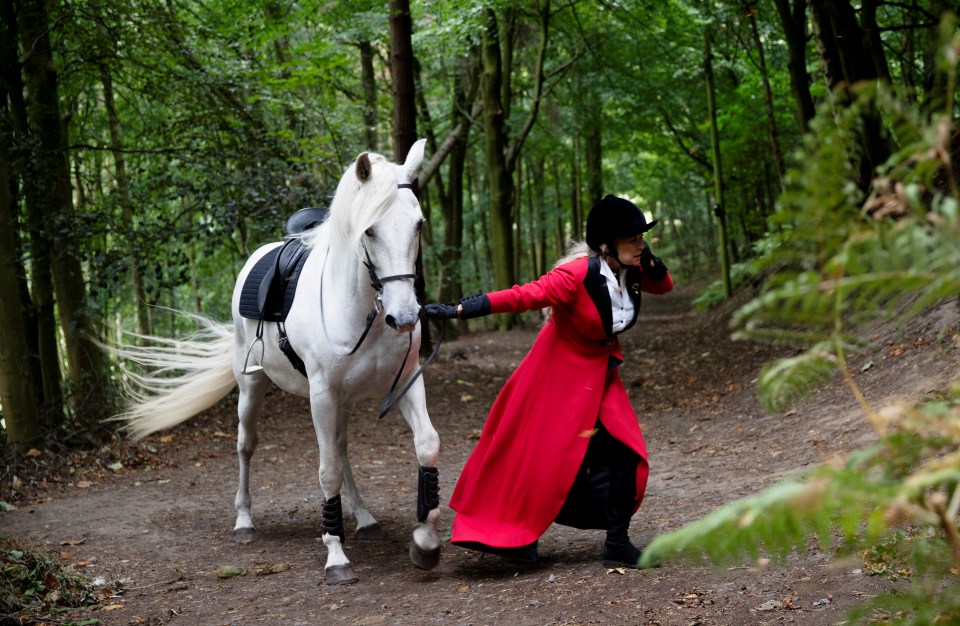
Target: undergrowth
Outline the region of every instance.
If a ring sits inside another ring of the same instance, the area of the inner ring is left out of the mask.
[[[94,588],[88,579],[61,563],[59,558],[33,546],[29,546],[12,539],[0,537],[0,625],[55,623],[64,626],[93,626],[101,623],[95,618],[76,620],[70,619],[70,612],[99,603]]]
[[[868,403],[849,368],[848,354],[868,344],[856,331],[877,319],[904,322],[960,294],[960,193],[957,176],[960,141],[952,99],[933,115],[880,86],[857,87],[852,104],[830,108],[818,116],[800,166],[792,171],[774,219],[776,241],[752,268],[768,278],[760,295],[741,307],[734,317],[738,337],[797,346],[801,354],[766,365],[758,377],[757,396],[768,413],[780,413],[838,374],[845,381],[877,436],[877,442],[824,465],[795,480],[785,481],[753,496],[729,504],[691,524],[654,539],[644,552],[644,563],[672,557],[709,558],[718,565],[766,555],[782,559],[794,551],[804,552],[812,534],[823,550],[862,557],[866,572],[906,580],[893,590],[866,601],[853,612],[852,619],[907,624],[960,623],[960,381],[918,404],[877,408]],[[877,174],[868,195],[856,186],[862,115],[865,110],[878,110],[900,149]],[[954,17],[943,21],[944,49],[940,66],[949,79],[948,94],[955,94],[960,38]]]

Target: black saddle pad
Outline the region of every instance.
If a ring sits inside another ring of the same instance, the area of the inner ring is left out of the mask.
[[[268,252],[253,266],[242,287],[239,308],[240,315],[245,318],[277,322],[284,321],[293,303],[300,272],[309,252],[299,238],[290,238],[283,245]]]

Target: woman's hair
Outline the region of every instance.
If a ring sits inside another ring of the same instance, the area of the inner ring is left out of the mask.
[[[599,256],[600,253],[588,246],[584,240],[575,240],[568,243],[567,249],[564,255],[555,262],[554,268],[577,259],[588,256]]]

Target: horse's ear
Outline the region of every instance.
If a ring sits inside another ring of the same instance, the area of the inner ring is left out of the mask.
[[[403,164],[403,168],[407,174],[408,181],[413,181],[416,177],[416,173],[422,162],[424,157],[426,139],[420,139],[412,145]]]
[[[372,165],[368,153],[364,152],[356,159],[356,176],[361,183],[366,181],[370,178],[372,171]]]

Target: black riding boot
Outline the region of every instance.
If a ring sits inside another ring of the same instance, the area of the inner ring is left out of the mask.
[[[631,543],[628,532],[632,510],[632,497],[629,504],[621,495],[619,503],[610,503],[614,514],[607,530],[606,539],[603,546],[602,554],[604,567],[623,567],[638,568],[638,562],[642,553],[640,549],[636,547]],[[612,493],[611,497],[615,497]]]

